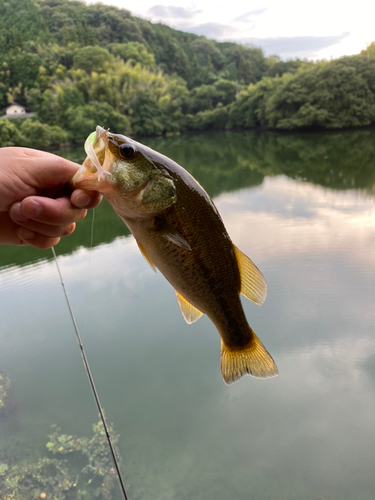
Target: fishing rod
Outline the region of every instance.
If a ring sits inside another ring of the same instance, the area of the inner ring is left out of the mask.
[[[103,409],[100,403],[99,397],[96,389],[89,365],[84,349],[70,301],[67,293],[54,248],[52,247],[51,249],[58,272],[65,298],[67,304],[74,328],[78,344],[81,354],[83,362],[91,387],[93,394],[100,416],[105,432],[117,475],[120,487],[124,500],[128,500],[128,498],[124,482],[113,444],[110,436]]]

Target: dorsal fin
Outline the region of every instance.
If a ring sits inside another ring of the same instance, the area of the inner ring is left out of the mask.
[[[203,313],[196,308],[189,302],[176,290],[175,291],[180,308],[183,316],[185,320],[188,324],[191,324],[198,320],[202,315]]]
[[[156,268],[154,264],[149,256],[141,243],[137,240],[136,241],[138,246],[143,256],[154,272],[157,272]]]
[[[241,280],[241,286],[240,293],[250,300],[259,305],[262,305],[267,295],[267,286],[264,278],[262,274],[253,262],[242,252],[234,245],[233,247],[239,268]]]

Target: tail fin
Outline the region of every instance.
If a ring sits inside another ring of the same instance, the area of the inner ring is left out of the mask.
[[[221,340],[221,369],[223,378],[226,384],[229,385],[247,374],[260,378],[267,378],[277,376],[278,372],[277,367],[272,358],[254,332],[252,332],[252,337],[250,342],[246,345],[239,348],[228,347]]]

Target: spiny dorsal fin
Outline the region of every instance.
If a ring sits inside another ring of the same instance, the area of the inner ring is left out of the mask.
[[[277,367],[272,358],[254,332],[252,332],[252,338],[248,345],[236,349],[227,347],[221,340],[221,370],[224,381],[227,385],[231,384],[245,375],[248,374],[258,378],[268,378],[277,376],[278,371]]]
[[[156,268],[154,264],[149,256],[141,243],[137,240],[136,241],[138,246],[143,256],[154,272],[157,272]]]
[[[191,324],[198,320],[202,315],[203,313],[196,308],[189,302],[176,290],[175,291],[180,308],[183,316],[185,320],[188,324]]]
[[[250,300],[259,305],[262,305],[267,295],[267,285],[262,274],[253,262],[233,244],[233,247],[236,257],[240,273],[241,281],[241,286],[240,293]]]

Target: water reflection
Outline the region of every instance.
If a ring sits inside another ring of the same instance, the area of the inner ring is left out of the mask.
[[[211,196],[215,196],[224,190],[229,191],[243,187],[258,186],[265,176],[285,175],[293,179],[299,179],[334,189],[371,189],[375,183],[375,130],[361,130],[324,133],[283,134],[270,132],[231,132],[194,135],[177,139],[149,140],[148,144],[174,159],[190,171],[206,189]]]
[[[243,301],[248,320],[275,358],[281,374],[276,379],[261,381],[247,377],[228,388],[221,381],[219,362],[219,339],[213,325],[205,318],[190,326],[183,321],[173,290],[158,272],[156,276],[145,263],[132,238],[127,237],[122,222],[116,228],[110,225],[116,218],[109,207],[98,210],[94,249],[88,249],[90,221],[79,225],[76,240],[58,247],[60,263],[106,415],[121,436],[119,442],[130,499],[239,499],[372,499],[375,483],[372,470],[375,457],[373,445],[375,403],[374,338],[375,313],[374,200],[374,131],[294,135],[225,133],[161,140],[157,148],[188,168],[213,196],[233,241],[258,264],[268,282],[268,298],[261,308]],[[0,335],[0,369],[12,377],[14,394],[19,403],[11,417],[0,421],[0,464],[4,453],[17,458],[46,456],[45,442],[54,422],[66,433],[89,437],[97,417],[53,262],[40,261],[33,264],[9,267],[0,273],[0,301],[2,324]],[[233,165],[233,177],[223,166]],[[34,259],[25,255],[20,262]]]
[[[176,138],[151,138],[144,142],[173,159],[189,171],[204,187],[212,198],[223,192],[229,192],[248,187],[256,187],[262,185],[266,176],[271,177],[281,175],[337,190],[357,189],[364,190],[372,196],[375,184],[375,130],[361,130],[325,133],[281,134],[252,131],[248,132],[218,132],[211,134],[190,135]],[[113,214],[113,210],[105,200],[96,212],[94,245],[111,241],[119,235],[128,235],[129,232],[120,219]],[[0,268],[5,265],[26,263],[46,256],[45,252],[27,248],[19,248],[16,253],[11,247],[3,247],[0,256]],[[91,240],[91,220],[87,218],[79,224],[80,231],[62,240],[59,246],[60,253],[69,253],[81,246],[89,247]],[[56,153],[75,161],[82,162],[85,157],[83,147],[75,150],[56,151]],[[283,210],[290,204],[286,203]]]

